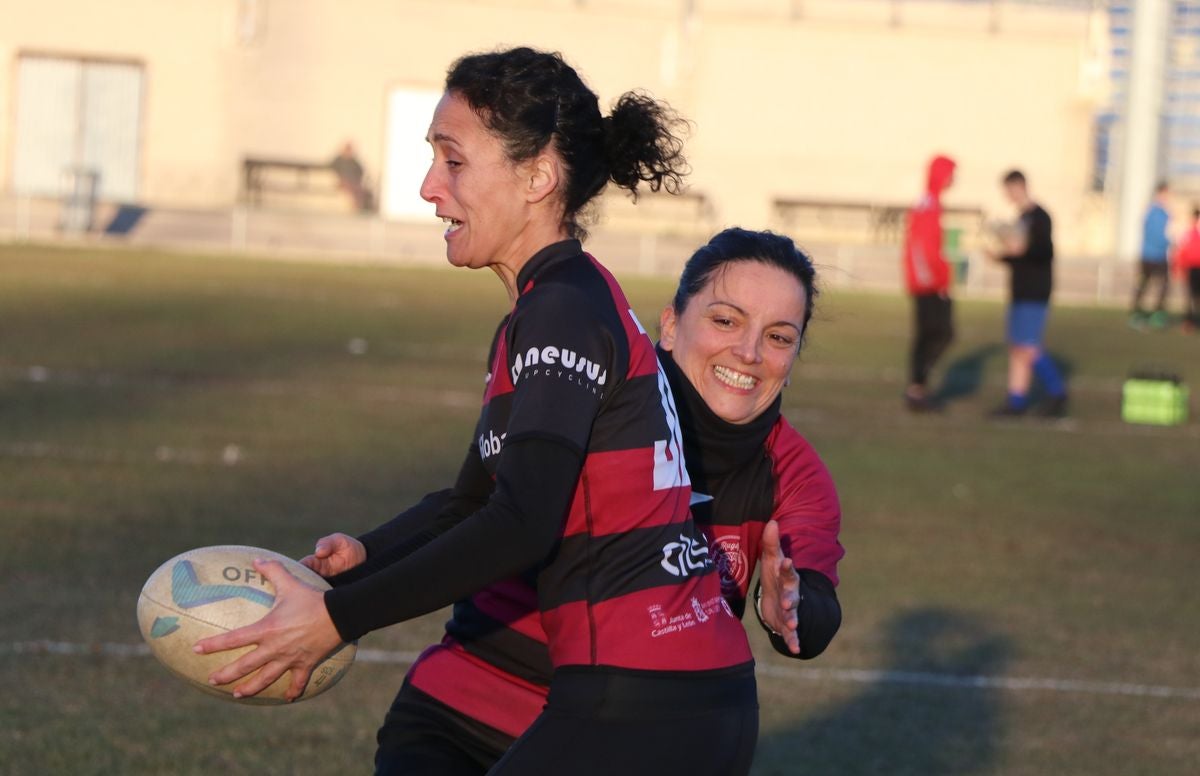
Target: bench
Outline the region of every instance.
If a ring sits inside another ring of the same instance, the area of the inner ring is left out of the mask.
[[[784,230],[798,234],[804,233],[814,236],[887,244],[895,244],[903,241],[909,204],[884,203],[867,201],[793,198],[776,198],[773,203],[774,218]],[[983,210],[977,207],[943,207],[943,228],[972,236],[979,232],[983,224]]]
[[[243,161],[243,202],[253,206],[261,205],[264,193],[334,195],[345,196],[329,162],[310,162],[280,158],[246,157]]]

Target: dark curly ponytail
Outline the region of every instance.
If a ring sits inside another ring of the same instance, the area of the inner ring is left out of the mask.
[[[636,197],[642,183],[652,191],[680,192],[687,169],[680,136],[686,125],[668,106],[643,93],[629,92],[618,99],[610,116],[602,117],[597,97],[560,55],[523,47],[489,53],[466,55],[451,66],[445,82],[445,90],[462,96],[490,130],[503,140],[509,158],[515,162],[529,159],[552,144],[566,166],[563,190],[564,225],[570,235],[581,238],[587,235],[581,223],[587,205],[598,196],[610,180]]]
[[[628,92],[620,97],[606,120],[606,150],[610,168],[610,179],[619,186],[628,190],[636,197],[638,183],[647,183],[651,191],[665,190],[674,195],[682,189],[682,178],[688,172],[683,152],[683,140],[674,133],[685,125],[669,107],[640,92]]]

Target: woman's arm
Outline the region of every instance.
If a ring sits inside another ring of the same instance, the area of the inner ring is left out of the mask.
[[[255,564],[276,588],[277,607],[256,624],[198,642],[195,649],[205,654],[253,644],[258,647],[210,676],[215,684],[228,684],[258,670],[258,674],[235,687],[235,695],[253,695],[290,669],[293,674],[287,697],[298,697],[318,661],[343,641],[355,639],[369,631],[436,610],[490,584],[542,563],[555,547],[577,485],[594,418],[599,411],[600,394],[581,390],[566,371],[559,377],[527,370],[511,388],[511,395],[490,400],[511,401],[505,441],[495,464],[495,485],[486,506],[387,567],[362,579],[322,593],[299,583],[275,563]],[[621,375],[609,327],[589,316],[585,298],[563,292],[539,305],[529,305],[521,318],[515,312],[507,334],[510,352],[522,353],[554,343],[572,349],[615,376]],[[482,493],[489,487],[486,468],[466,466],[455,492]]]
[[[476,469],[481,466],[477,443],[471,443],[455,487],[428,494],[419,502],[387,522],[356,538],[341,533],[319,538],[315,552],[300,561],[322,575],[334,587],[354,582],[398,560],[483,507],[492,490],[490,478],[478,478]],[[510,318],[506,315],[497,327],[487,361],[489,367],[494,359],[499,335]],[[487,483],[470,493],[462,487],[467,480]]]
[[[301,563],[319,574],[334,586],[356,580],[376,569],[382,552],[398,544],[405,539],[427,529],[437,518],[449,499],[450,488],[425,495],[423,499],[372,531],[357,538],[344,533],[338,532],[321,537],[316,541],[313,553],[301,559]],[[376,534],[375,548],[368,548],[363,539],[371,534]],[[372,561],[372,567],[365,566],[368,560]]]
[[[841,608],[831,581],[821,573],[810,569],[795,570],[789,559],[785,559],[788,572],[780,573],[781,585],[788,592],[772,596],[764,592],[772,583],[760,581],[755,593],[755,611],[760,623],[767,632],[772,647],[779,653],[787,657],[809,659],[819,656],[829,645],[839,629],[842,617]],[[764,554],[763,565],[763,580],[767,577],[765,570],[770,562]]]
[[[581,388],[570,369],[541,370],[530,368],[515,374],[510,393],[492,398],[493,403],[510,403],[505,428],[479,428],[480,433],[504,438],[495,471],[494,489],[476,445],[454,489],[466,499],[486,501],[486,506],[399,561],[361,581],[326,592],[325,603],[340,635],[348,641],[376,629],[438,609],[488,585],[527,570],[544,561],[557,542],[578,481],[601,395]],[[603,369],[611,389],[623,371],[611,332],[620,319],[606,321],[593,306],[595,301],[568,285],[549,284],[535,289],[519,303],[504,332],[507,353],[516,355],[566,349]],[[509,364],[494,366],[509,376]]]
[[[404,557],[362,580],[327,591],[324,598],[328,613],[343,640],[353,640],[374,630],[436,610],[493,583],[525,571],[543,561],[555,546],[583,464],[580,453],[566,445],[547,439],[528,439],[504,446],[496,476],[496,489],[487,506]]]
[[[360,580],[405,557],[483,507],[492,493],[493,482],[482,466],[477,445],[472,442],[454,487],[426,495],[420,502],[391,520],[358,538],[366,554],[365,560],[348,571],[327,578],[331,585],[338,587]]]
[[[775,510],[763,533],[760,587],[755,591],[756,611],[776,650],[785,656],[808,659],[821,655],[841,625],[841,608],[836,595],[837,565],[845,553],[839,541],[841,513],[835,485],[827,469],[811,446],[784,420],[773,439],[773,454],[777,485]]]
[[[292,700],[301,694],[314,667],[342,643],[379,628],[434,611],[488,585],[529,569],[544,560],[554,547],[579,476],[583,458],[569,446],[546,439],[530,439],[506,446],[501,455],[494,494],[487,506],[402,559],[365,578],[322,593],[297,581],[278,562],[255,563],[255,568],[275,587],[277,606],[257,623],[197,642],[196,651],[205,654],[254,644],[256,648],[210,675],[210,681],[220,686],[243,679],[235,689],[234,697],[255,695],[290,669],[293,678],[286,697]]]

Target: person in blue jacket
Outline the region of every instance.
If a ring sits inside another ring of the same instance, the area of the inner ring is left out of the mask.
[[[1168,260],[1171,244],[1167,233],[1169,222],[1168,204],[1169,188],[1167,182],[1159,182],[1154,197],[1144,219],[1140,266],[1140,277],[1133,300],[1130,323],[1135,328],[1142,329],[1149,325],[1155,328],[1163,328],[1167,322],[1165,307],[1169,286],[1169,265]],[[1142,300],[1151,283],[1157,284],[1157,300],[1153,312],[1147,313],[1142,306]]]

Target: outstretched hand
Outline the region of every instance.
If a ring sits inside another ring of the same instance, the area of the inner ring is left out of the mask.
[[[256,560],[253,567],[274,586],[276,601],[274,608],[257,623],[197,642],[193,650],[200,654],[213,653],[254,644],[256,648],[211,674],[209,680],[212,685],[224,685],[244,679],[234,690],[235,698],[255,695],[273,683],[287,671],[291,670],[291,681],[285,696],[291,702],[302,694],[313,669],[342,642],[325,606],[322,592],[305,584],[292,575],[277,561]]]
[[[774,520],[768,520],[762,533],[760,571],[761,593],[760,612],[763,622],[773,631],[782,637],[793,654],[800,654],[798,630],[798,610],[800,599],[800,578],[791,559],[784,554],[781,546],[778,523]]]
[[[344,533],[335,533],[318,539],[313,553],[301,559],[300,563],[326,578],[341,574],[365,562],[367,555],[365,547],[359,540]]]

